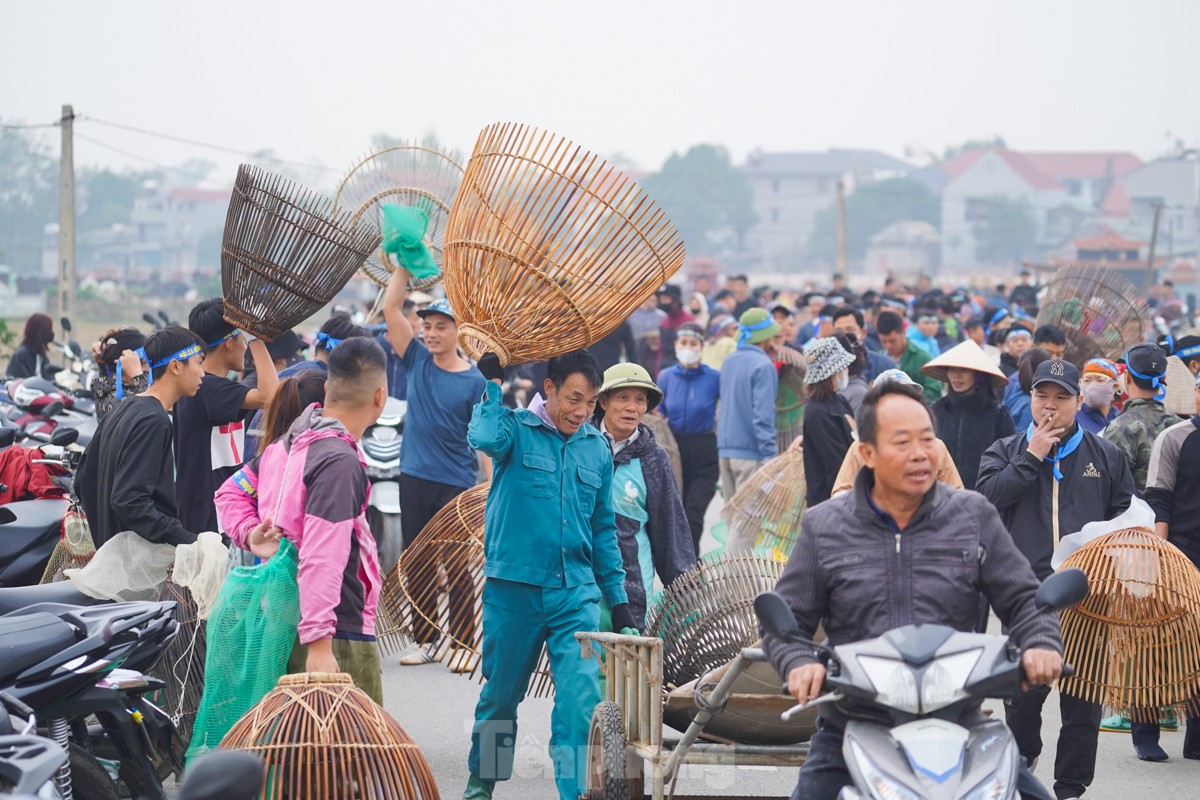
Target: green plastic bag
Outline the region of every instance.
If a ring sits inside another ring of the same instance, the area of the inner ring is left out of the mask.
[[[217,747],[230,728],[271,690],[286,672],[289,657],[295,643],[300,616],[300,605],[297,581],[298,557],[295,547],[286,539],[281,541],[277,554],[261,565],[234,567],[224,583],[208,620],[204,691],[200,703],[187,756],[189,760]]]
[[[416,279],[423,279],[439,275],[439,270],[424,242],[425,235],[429,221],[429,214],[425,209],[415,206],[407,206],[385,203],[382,207],[382,249],[391,256]]]

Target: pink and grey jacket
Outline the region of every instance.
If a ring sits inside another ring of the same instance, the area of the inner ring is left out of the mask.
[[[328,638],[374,640],[377,602],[382,582],[375,541],[367,524],[366,513],[369,485],[361,450],[339,421],[321,416],[319,406],[311,406],[301,414],[288,433],[223,483],[215,498],[220,525],[238,546],[246,549],[248,533],[264,518],[269,518],[297,548],[299,559],[298,579],[301,610],[298,632],[301,645]]]

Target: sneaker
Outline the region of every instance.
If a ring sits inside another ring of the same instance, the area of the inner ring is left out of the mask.
[[[447,662],[448,667],[450,671],[459,674],[466,674],[474,671],[479,661],[479,655],[470,649],[462,648],[454,648]]]
[[[1131,720],[1118,713],[1100,720],[1099,731],[1129,733],[1131,732]]]
[[[424,650],[418,650],[399,659],[399,664],[403,666],[417,666],[435,663],[436,659],[428,652]]]
[[[1178,731],[1179,727],[1178,719],[1174,709],[1170,707],[1166,707],[1162,711],[1159,724],[1160,730],[1165,731]]]

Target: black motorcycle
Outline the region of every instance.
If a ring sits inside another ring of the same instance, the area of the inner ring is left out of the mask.
[[[180,774],[185,747],[171,719],[147,698],[165,687],[162,682],[144,675],[175,636],[174,602],[103,603],[80,594],[69,582],[41,586],[0,589],[0,687],[7,706],[21,703],[36,721],[36,732],[51,739],[68,754],[68,762],[56,771],[54,781],[63,796],[91,800],[117,800],[122,790],[131,797],[166,799],[161,783],[172,773]]]

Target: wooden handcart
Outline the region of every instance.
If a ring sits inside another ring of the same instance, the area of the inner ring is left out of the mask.
[[[743,648],[714,683],[706,677],[698,680],[694,696],[695,713],[680,738],[664,738],[664,710],[667,702],[663,682],[663,641],[659,638],[592,632],[577,632],[585,656],[597,656],[597,644],[603,653],[602,670],[606,679],[605,696],[593,712],[588,744],[585,800],[663,800],[674,795],[674,782],[682,765],[710,765],[800,767],[808,753],[808,742],[781,745],[745,744],[727,736],[721,741],[700,741],[708,725],[721,714],[733,708],[767,710],[789,702],[778,690],[773,695],[735,693],[732,688],[746,669],[767,659],[760,648]]]

